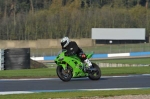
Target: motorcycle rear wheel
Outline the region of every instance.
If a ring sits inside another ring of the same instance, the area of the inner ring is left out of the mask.
[[[89,77],[88,75],[89,79],[94,80],[99,80],[101,77],[101,70],[99,66],[97,64],[93,63],[92,62],[92,67],[96,69],[96,71],[89,72]]]
[[[72,77],[72,73],[70,68],[67,68],[65,71],[62,66],[57,66],[56,73],[57,71],[57,76],[63,81],[65,82],[70,81]]]

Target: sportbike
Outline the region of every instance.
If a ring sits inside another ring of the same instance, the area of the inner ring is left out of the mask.
[[[63,81],[70,81],[72,77],[73,78],[88,77],[89,79],[94,80],[99,80],[101,76],[101,72],[100,67],[96,64],[92,62],[92,70],[88,70],[87,68],[88,68],[87,64],[82,62],[80,58],[76,55],[69,56],[65,56],[65,54],[66,50],[60,50],[58,54],[54,61],[55,61],[56,65],[57,63],[56,73],[57,71],[57,76]],[[86,55],[87,58],[90,59],[92,57],[93,53],[92,51],[91,53],[87,54]]]

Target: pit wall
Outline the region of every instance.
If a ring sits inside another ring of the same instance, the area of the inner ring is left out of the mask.
[[[15,48],[59,48],[60,46],[60,39],[39,39],[37,40],[0,40],[0,49]],[[87,47],[96,45],[95,42],[95,40],[93,40],[90,38],[82,38],[78,39],[71,39],[72,41],[76,41],[79,46],[83,47]],[[148,38],[150,42],[150,35]]]
[[[40,39],[36,40],[0,40],[0,47],[1,49],[14,48],[59,48],[60,46],[60,39]],[[87,38],[83,38],[81,39],[71,39],[72,41],[76,41],[77,44],[82,47],[91,46],[93,45],[93,43],[92,39]]]

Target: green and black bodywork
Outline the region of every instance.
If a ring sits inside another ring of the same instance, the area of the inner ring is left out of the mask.
[[[63,81],[70,81],[72,77],[73,78],[86,77],[88,77],[93,80],[99,80],[101,76],[101,71],[99,67],[99,66],[94,63],[92,63],[92,67],[96,70],[86,71],[87,65],[88,64],[83,63],[80,58],[76,55],[69,56],[65,56],[65,54],[66,50],[62,50],[62,52],[61,50],[55,59],[55,63],[57,64],[57,70],[56,68],[57,76]],[[86,55],[86,56],[88,59],[92,57],[93,53],[94,52],[87,54]]]

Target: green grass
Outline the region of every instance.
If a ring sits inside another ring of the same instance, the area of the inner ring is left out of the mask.
[[[150,64],[150,58],[133,58],[135,59],[132,58],[130,59],[113,59],[99,60],[94,61],[92,62],[96,62],[109,63],[116,63],[129,64]]]
[[[150,89],[144,89],[146,90],[142,89],[144,90],[119,90],[115,91],[117,90],[107,91],[87,91],[71,92],[57,92],[45,93],[41,93],[27,94],[11,95],[2,95],[1,94],[0,99],[44,99],[59,98],[71,98],[82,99],[82,97],[96,97],[94,96],[101,97],[117,96],[126,95],[140,95],[138,94],[149,95],[150,93]]]
[[[0,78],[32,78],[47,77],[52,77],[56,76],[56,70],[54,68],[48,69],[50,68],[43,68],[39,69],[29,69],[15,70],[8,70],[0,71]]]
[[[37,78],[41,77],[39,78],[44,77],[57,77],[56,72],[56,68],[42,68],[40,69],[32,69],[16,70],[10,70],[0,71],[0,78]],[[121,75],[136,74],[150,74],[150,66],[145,67],[145,66],[143,67],[106,67],[101,68],[102,76],[107,75]]]
[[[150,66],[146,67],[111,67],[101,68],[102,74],[103,75],[123,75],[136,74],[150,74]]]

